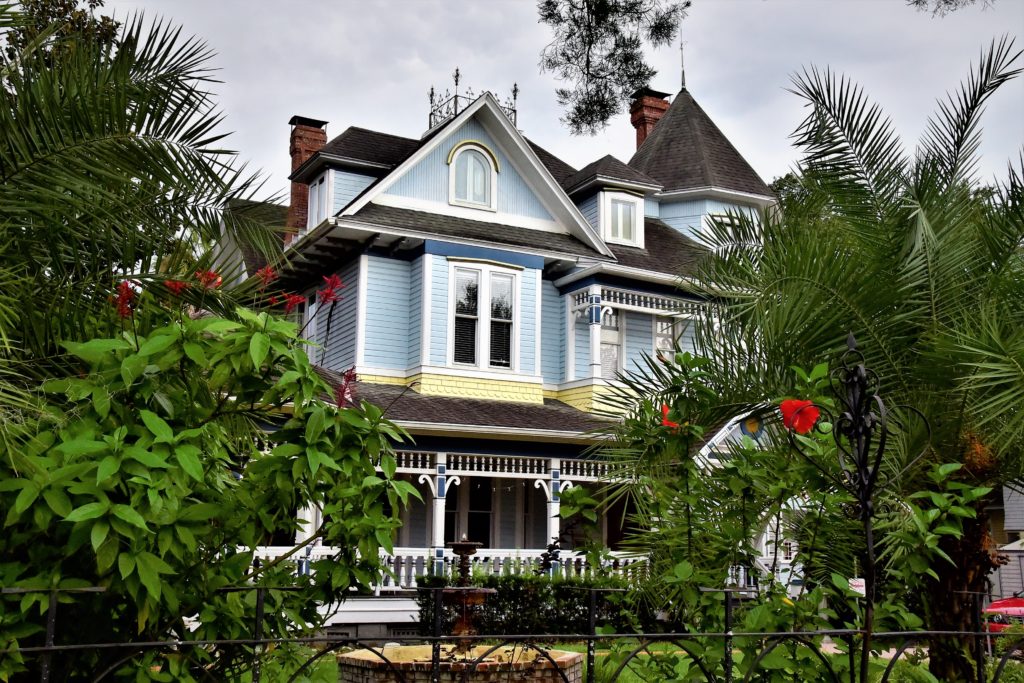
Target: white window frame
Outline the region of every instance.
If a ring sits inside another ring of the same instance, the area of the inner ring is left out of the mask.
[[[658,344],[659,339],[665,338],[665,335],[659,332],[659,321],[665,320],[671,321],[672,328],[671,335],[672,349],[674,349],[680,335],[682,331],[681,327],[685,320],[684,318],[672,315],[656,315],[652,315],[653,327],[652,335],[653,337],[653,348],[652,352],[655,358],[660,359],[663,349],[659,349]],[[668,360],[674,359],[674,350],[672,353]]]
[[[449,161],[449,204],[464,207],[497,212],[497,171],[494,154],[488,148],[481,144],[473,142],[460,144],[454,151]],[[479,203],[456,198],[456,169],[460,156],[469,151],[473,151],[478,153],[482,156],[490,171],[489,182],[489,203]]]
[[[449,262],[449,299],[447,323],[447,358],[449,367],[468,368],[503,373],[519,373],[521,309],[520,293],[521,281],[521,270],[479,262],[455,260]],[[477,271],[479,279],[477,321],[476,364],[456,362],[454,358],[455,353],[456,276],[458,270]],[[513,301],[510,367],[490,366],[490,334],[491,312],[490,295],[492,274],[511,276]]]
[[[599,206],[599,221],[603,238],[608,243],[644,248],[644,197],[624,192],[604,191],[601,195]],[[613,202],[622,202],[633,206],[634,223],[633,230],[633,239],[629,240],[622,237],[612,235]]]
[[[616,375],[624,372],[626,360],[625,337],[626,318],[624,309],[609,307],[602,308],[601,320],[599,352],[605,343],[618,345],[619,351],[616,372],[606,376],[604,371],[603,362],[600,358],[602,378],[613,382],[617,379]],[[616,315],[618,319],[618,330],[606,329],[603,324],[604,316],[608,313]],[[613,340],[613,336],[618,338]]]
[[[306,350],[310,363],[316,364],[315,358],[317,351],[322,350],[322,347],[318,345],[317,316],[318,309],[317,300],[317,294],[314,292],[307,296],[306,302],[304,306],[303,321],[304,332],[301,337],[308,340],[312,343],[306,345]]]
[[[307,211],[307,221],[306,230],[310,230],[318,226],[330,215],[333,204],[333,184],[330,171],[326,171],[313,180],[309,185]]]

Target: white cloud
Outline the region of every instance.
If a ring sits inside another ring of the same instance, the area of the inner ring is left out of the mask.
[[[560,123],[554,92],[558,82],[537,70],[539,52],[550,38],[547,28],[538,24],[533,0],[417,0],[272,3],[253,0],[177,0],[108,0],[106,10],[121,16],[140,8],[151,17],[163,15],[206,40],[215,51],[222,82],[216,89],[232,135],[228,144],[269,175],[268,191],[286,193],[288,120],[294,113],[326,119],[331,137],[352,124],[407,136],[418,136],[426,126],[428,88],[450,88],[452,70],[460,66],[466,86],[503,93],[520,84],[519,125],[533,140],[578,167],[608,153],[628,161],[636,142],[626,114],[615,118],[608,129],[594,138],[572,138]],[[898,132],[912,147],[939,97],[959,84],[983,47],[996,37],[1024,29],[1024,2],[997,0],[991,8],[971,7],[940,19],[906,7],[901,0],[696,0],[683,26],[689,90],[757,171],[768,181],[790,168],[798,157],[788,137],[802,117],[801,100],[786,91],[792,74],[809,65],[828,66],[857,80],[893,119]],[[1001,175],[1008,160],[1016,158],[1024,145],[1024,80],[1011,82],[991,101],[984,123],[981,174]],[[660,73],[651,86],[668,91],[679,89],[679,57],[677,48],[665,48],[650,55]]]

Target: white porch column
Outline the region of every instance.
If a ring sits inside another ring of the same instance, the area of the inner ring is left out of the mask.
[[[590,350],[590,378],[602,378],[601,357],[601,320],[602,306],[600,285],[591,285],[588,289],[588,322]]]
[[[561,487],[560,476],[560,459],[552,457],[549,461],[549,480],[550,492],[547,505],[547,539],[549,544],[560,538],[560,491]]]
[[[432,513],[431,550],[433,569],[435,574],[443,573],[443,567],[445,544],[445,526],[446,494],[449,486],[459,485],[460,481],[458,477],[449,477],[446,472],[447,464],[447,453],[436,453],[435,458],[435,473],[431,486],[434,496]]]
[[[306,541],[316,532],[322,520],[322,515],[320,509],[316,506],[307,506],[299,510],[297,517],[302,524],[296,532],[295,539],[295,544],[298,545]],[[321,545],[321,540],[317,539],[312,545],[317,546]]]

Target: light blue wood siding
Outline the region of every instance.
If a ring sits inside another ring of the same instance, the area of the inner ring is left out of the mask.
[[[368,268],[365,319],[364,362],[367,366],[394,369],[406,369],[409,350],[409,319],[408,302],[410,290],[410,262],[371,256],[366,259]]]
[[[410,268],[408,312],[408,347],[406,367],[414,367],[420,365],[421,353],[423,286],[423,264],[426,257],[422,256],[412,261]]]
[[[590,378],[590,356],[589,325],[586,319],[576,319],[574,328],[575,340],[574,348],[575,354],[575,379],[579,379]]]
[[[433,365],[447,365],[448,296],[449,284],[448,280],[449,272],[448,261],[444,258],[433,256],[431,273],[432,277],[431,290],[430,360]]]
[[[538,270],[526,269],[518,276],[520,281],[520,313],[518,331],[514,330],[514,334],[518,334],[520,350],[520,358],[519,369],[522,374],[534,374],[536,370],[536,336],[538,332],[536,323],[537,293],[537,282]]]
[[[447,160],[450,151],[459,142],[471,140],[484,144],[495,154],[499,164],[497,183],[497,208],[499,212],[547,220],[553,220],[549,213],[481,124],[473,119],[454,132],[428,155],[411,168],[388,189],[386,194],[421,199],[448,205],[449,166]],[[491,212],[481,211],[481,220],[493,220],[486,217]]]
[[[753,215],[755,211],[752,207],[720,201],[715,199],[699,199],[694,200],[675,202],[667,202],[663,200],[660,207],[660,218],[667,224],[690,237],[695,237],[702,230],[704,218],[711,215],[721,215],[733,212],[739,212]]]
[[[647,197],[645,200],[644,210],[645,216],[652,217],[660,217],[660,204],[658,199]]]
[[[557,289],[552,282],[544,280],[542,284],[542,312],[541,367],[544,383],[559,383],[563,381],[565,376],[565,358],[566,354],[565,337],[565,304]]]
[[[675,229],[690,237],[694,237],[700,229],[705,211],[705,200],[695,200],[675,202],[667,202],[663,200],[660,205],[660,219]]]
[[[317,342],[326,345],[326,352],[322,349],[316,349],[315,360],[331,370],[343,371],[355,365],[355,351],[358,322],[357,315],[359,280],[359,263],[358,259],[337,272],[345,286],[341,291],[342,299],[334,307],[333,314],[329,320],[332,304],[318,307],[316,316]]]
[[[644,367],[642,359],[644,354],[651,355],[654,343],[653,336],[653,321],[651,315],[630,311],[625,311],[624,356],[623,368],[628,372]]]
[[[375,181],[374,177],[338,170],[333,170],[333,200],[332,215],[348,205],[353,199]]]
[[[599,220],[599,203],[598,205],[599,193],[581,202],[578,207],[583,215],[591,226],[596,230],[600,231]]]

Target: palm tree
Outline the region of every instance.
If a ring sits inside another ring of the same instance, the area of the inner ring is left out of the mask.
[[[971,631],[973,594],[986,591],[986,578],[999,564],[990,539],[988,507],[996,500],[1001,485],[1017,481],[1024,473],[1024,233],[1024,186],[1019,168],[1010,167],[1006,180],[991,187],[981,186],[976,171],[983,105],[1005,83],[1017,75],[1020,52],[1005,38],[992,44],[961,88],[940,104],[917,148],[908,155],[883,112],[854,83],[827,70],[808,69],[794,78],[793,92],[805,100],[809,113],[794,137],[804,156],[799,169],[802,191],[796,200],[753,221],[737,215],[715,223],[704,239],[709,250],[700,275],[704,295],[714,302],[697,322],[697,347],[708,359],[723,401],[740,414],[792,390],[792,366],[807,367],[836,355],[849,331],[855,333],[868,364],[882,379],[889,404],[913,406],[924,414],[931,429],[929,454],[895,485],[898,492],[914,491],[929,463],[963,463],[956,476],[974,486],[993,486],[993,493],[978,502],[961,538],[946,537],[941,547],[955,562],[934,565],[937,575],[923,599],[929,629]],[[973,680],[972,666],[960,641],[935,640],[930,647],[930,670],[941,680]],[[893,458],[907,465],[914,454],[907,444],[896,444]]]
[[[212,101],[211,51],[199,39],[182,37],[180,29],[135,18],[126,23],[115,42],[53,28],[42,32],[0,65],[0,402],[6,417],[0,420],[0,438],[9,438],[19,411],[32,409],[30,389],[41,378],[65,373],[58,341],[107,334],[110,315],[96,315],[106,307],[117,283],[124,280],[158,288],[165,279],[192,278],[196,270],[219,269],[223,264],[214,246],[224,231],[270,256],[276,250],[273,232],[238,213],[224,215],[228,200],[254,192],[256,184],[236,162],[234,153],[222,147],[221,118]],[[230,312],[237,293],[191,290],[192,303],[220,312]],[[0,6],[0,31],[5,39],[31,19],[9,5]]]

